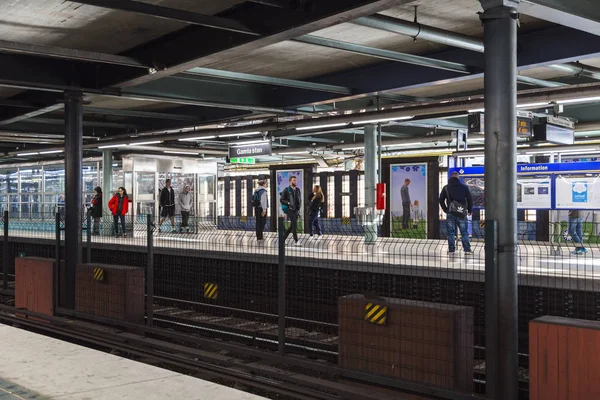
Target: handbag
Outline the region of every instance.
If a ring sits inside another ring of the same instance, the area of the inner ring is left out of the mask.
[[[450,214],[454,216],[459,218],[464,219],[467,217],[468,213],[468,209],[466,205],[460,202],[451,199],[446,185],[445,189],[447,197],[449,203],[448,208],[448,214]]]

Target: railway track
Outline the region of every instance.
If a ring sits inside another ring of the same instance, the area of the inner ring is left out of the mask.
[[[318,373],[319,377],[315,377],[315,372],[308,374],[285,365],[262,362],[256,357],[250,357],[232,352],[216,352],[198,348],[189,344],[168,342],[127,332],[120,329],[60,318],[46,318],[45,322],[38,319],[44,316],[35,315],[38,320],[26,319],[15,314],[16,310],[6,306],[0,306],[0,323],[8,324],[104,351],[117,352],[121,356],[156,365],[222,384],[233,386],[267,397],[282,400],[334,400],[338,399],[359,400],[397,400],[405,398],[403,394],[383,389],[368,389],[331,374]]]

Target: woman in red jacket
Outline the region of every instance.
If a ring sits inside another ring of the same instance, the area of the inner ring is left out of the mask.
[[[126,191],[123,187],[119,187],[118,191],[111,199],[108,204],[109,208],[112,213],[114,220],[115,232],[117,237],[121,236],[126,237],[126,233],[125,216],[128,210],[128,197]],[[122,227],[122,235],[119,234],[119,219]]]

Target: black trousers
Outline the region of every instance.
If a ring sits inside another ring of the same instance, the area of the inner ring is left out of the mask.
[[[182,222],[181,223],[181,229],[185,229],[184,228],[188,229],[189,227],[189,220],[190,212],[188,211],[181,211]]]
[[[402,205],[403,210],[402,223],[402,228],[404,229],[408,229],[409,225],[411,203],[407,203],[403,202]]]
[[[256,223],[256,234],[257,240],[262,240],[264,239],[263,232],[264,234],[264,229],[266,224],[267,216],[262,216],[262,208],[260,207],[255,207]]]
[[[293,211],[287,214],[290,221],[290,226],[286,231],[284,238],[284,242],[288,237],[291,232],[296,243],[297,241],[298,243],[297,227],[298,223],[298,218],[299,216],[297,212]]]
[[[119,222],[121,223],[122,229],[122,234],[125,234],[126,232],[125,216],[123,215],[115,215],[113,216],[114,220],[115,233],[118,235],[119,235]]]

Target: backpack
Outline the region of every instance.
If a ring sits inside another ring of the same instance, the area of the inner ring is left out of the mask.
[[[266,191],[266,189],[261,189],[259,190],[254,192],[252,199],[252,203],[251,203],[253,207],[260,207],[261,203],[261,200],[262,192]]]

